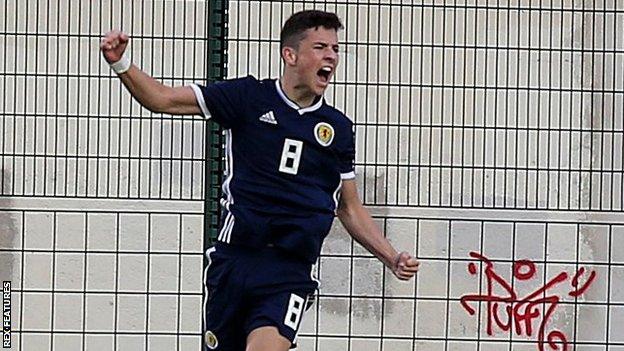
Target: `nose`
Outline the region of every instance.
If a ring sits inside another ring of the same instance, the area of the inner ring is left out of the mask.
[[[331,62],[331,63],[335,63],[338,59],[338,53],[335,52],[332,48],[328,48],[328,49],[326,52],[325,58]]]

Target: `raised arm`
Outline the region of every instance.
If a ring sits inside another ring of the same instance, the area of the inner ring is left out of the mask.
[[[159,82],[132,64],[123,59],[123,55],[129,42],[129,37],[125,33],[118,31],[110,31],[101,39],[100,48],[105,59],[110,64],[114,64],[124,72],[118,74],[123,83],[135,99],[143,106],[153,112],[181,115],[202,114],[194,93],[190,86],[178,87],[173,87],[167,86]]]
[[[389,268],[390,268],[397,278],[403,280],[407,280],[414,276],[418,270],[419,266],[419,262],[406,252],[398,253],[384,236],[378,227],[374,222],[369,212],[362,204],[358,195],[355,180],[344,180],[342,185],[340,205],[337,212],[338,217],[346,229],[352,237],[374,255]]]

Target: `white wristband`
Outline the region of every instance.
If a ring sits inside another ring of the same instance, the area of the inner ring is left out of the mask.
[[[129,70],[132,64],[130,60],[125,56],[121,56],[123,57],[118,61],[110,64],[111,69],[117,74],[121,74],[124,73]]]

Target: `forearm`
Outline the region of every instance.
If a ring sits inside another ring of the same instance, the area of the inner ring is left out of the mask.
[[[398,254],[389,241],[385,237],[368,212],[363,206],[353,206],[353,208],[344,209],[339,209],[338,216],[343,225],[349,234],[359,243],[375,256],[388,267],[392,269],[395,260]]]
[[[198,104],[193,90],[190,86],[180,87],[169,87],[159,82],[141,70],[127,59],[123,55],[129,42],[129,38],[125,33],[118,31],[110,31],[101,39],[100,48],[105,59],[116,73],[133,97],[143,106],[153,112],[183,115],[193,115],[202,113]]]
[[[168,92],[171,88],[164,85],[144,72],[134,65],[133,64],[129,70],[119,75],[119,77],[133,97],[143,106],[153,112],[162,112],[166,110],[165,102],[168,100],[165,97]]]

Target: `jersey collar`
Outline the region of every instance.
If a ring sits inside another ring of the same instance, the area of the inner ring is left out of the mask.
[[[280,80],[276,79],[275,81],[276,89],[279,95],[284,102],[292,108],[296,110],[301,115],[307,112],[317,111],[323,105],[324,99],[322,96],[316,103],[312,105],[304,108],[299,107],[296,103],[289,99],[283,91],[281,87]]]

